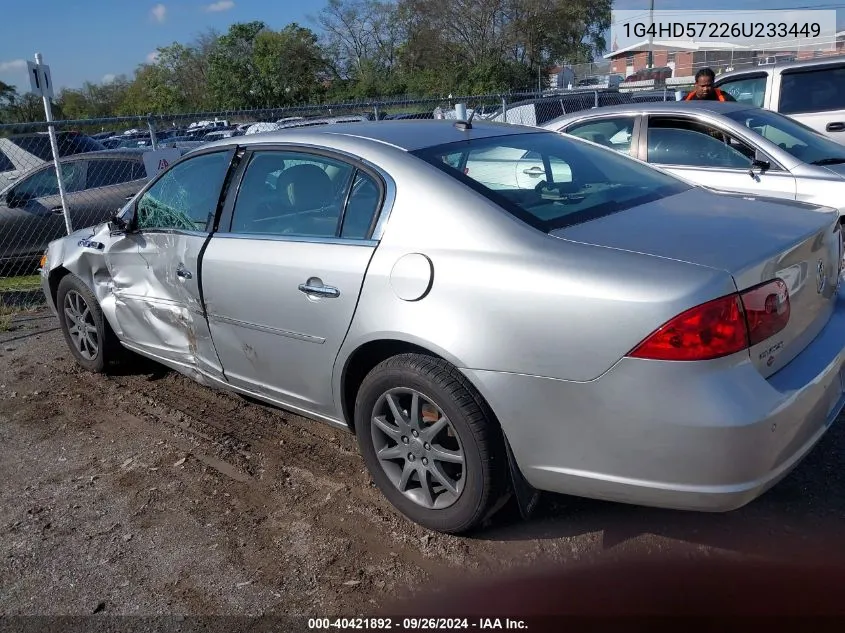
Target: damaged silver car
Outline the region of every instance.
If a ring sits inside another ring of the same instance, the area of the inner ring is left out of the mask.
[[[457,533],[476,527],[512,493],[525,516],[540,490],[686,510],[726,511],[745,505],[784,477],[820,439],[845,405],[845,303],[840,289],[842,242],[837,212],[809,204],[706,190],[595,144],[540,129],[489,123],[429,120],[340,124],[224,139],[188,154],[154,179],[110,222],[52,242],[42,265],[42,286],[77,363],[92,371],[105,371],[125,347],[211,386],[224,388],[354,431],[372,479],[398,511],[430,529]]]

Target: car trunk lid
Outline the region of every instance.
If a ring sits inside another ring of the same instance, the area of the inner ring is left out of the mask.
[[[751,358],[763,375],[769,376],[789,362],[814,338],[827,322],[834,308],[842,259],[838,215],[833,209],[772,198],[761,198],[694,188],[683,193],[577,225],[553,231],[551,235],[563,239],[672,259],[726,271],[731,274],[740,292],[780,277],[788,286],[790,301],[790,319],[785,329],[750,349]]]

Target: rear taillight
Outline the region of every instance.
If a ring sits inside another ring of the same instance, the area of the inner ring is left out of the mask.
[[[767,339],[783,329],[789,321],[790,309],[788,290],[786,285],[780,278],[739,293],[726,296],[700,305],[684,312],[669,321],[650,335],[628,354],[629,357],[656,360],[686,361],[709,360],[736,353]]]
[[[745,291],[741,295],[742,302],[745,310],[748,329],[749,345],[753,346],[769,338],[786,327],[790,317],[790,305],[787,285],[782,280],[778,279]]]
[[[734,294],[701,305],[682,313],[654,332],[628,355],[632,357],[657,360],[702,360],[713,359],[740,351],[748,346],[747,328],[739,296]]]

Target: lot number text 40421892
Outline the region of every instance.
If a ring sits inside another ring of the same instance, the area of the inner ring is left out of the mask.
[[[365,630],[422,631],[463,630],[528,630],[529,626],[524,620],[507,618],[407,618],[397,619],[381,617],[377,618],[308,618],[308,630]]]

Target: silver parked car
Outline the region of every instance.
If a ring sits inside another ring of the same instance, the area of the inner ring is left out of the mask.
[[[695,183],[714,188],[758,195],[768,195],[845,209],[845,145],[839,144],[786,116],[747,104],[696,101],[688,102],[647,103],[599,108],[558,118],[542,127],[593,141],[658,166]]]
[[[236,137],[205,146],[183,157],[144,188],[110,223],[50,243],[42,270],[43,289],[79,365],[96,372],[106,369],[121,345],[209,385],[226,388],[356,432],[366,466],[383,494],[406,516],[432,529],[457,533],[479,525],[511,491],[526,514],[540,490],[679,509],[725,511],[745,505],[787,474],[825,433],[845,404],[845,297],[840,291],[842,244],[837,212],[806,204],[712,192],[593,144],[536,128],[430,120],[339,124]]]

